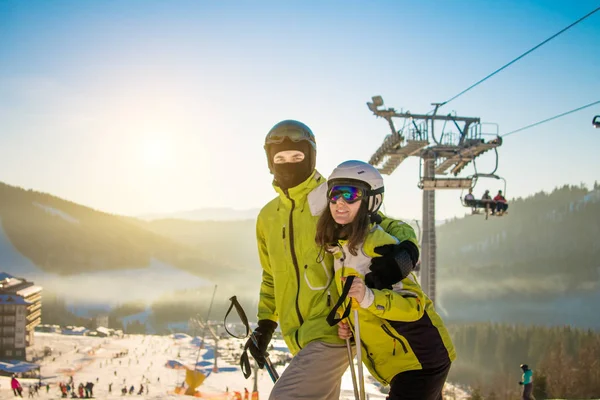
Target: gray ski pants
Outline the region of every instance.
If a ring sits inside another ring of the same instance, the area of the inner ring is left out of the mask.
[[[290,364],[284,371],[275,385],[268,400],[290,400],[294,399],[327,400],[340,400],[341,378],[349,366],[346,345],[334,345],[316,341],[310,343],[294,356]]]

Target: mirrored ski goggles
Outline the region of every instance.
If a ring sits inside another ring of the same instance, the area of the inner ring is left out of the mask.
[[[286,138],[293,142],[297,142],[305,140],[311,142],[315,139],[310,135],[310,133],[303,130],[291,127],[287,127],[289,128],[279,129],[271,133],[266,137],[265,144],[279,144],[283,142]]]
[[[328,198],[329,202],[335,204],[338,200],[343,199],[346,203],[351,204],[362,199],[365,194],[365,190],[361,188],[353,186],[345,185],[337,185],[330,188]]]

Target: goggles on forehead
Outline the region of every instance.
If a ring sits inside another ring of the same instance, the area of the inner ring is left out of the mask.
[[[265,142],[267,144],[279,144],[283,142],[286,138],[294,142],[299,142],[304,140],[309,141],[313,141],[314,139],[309,133],[304,130],[293,127],[288,127],[284,129],[279,129],[272,132],[267,135]]]
[[[363,188],[347,185],[336,185],[332,186],[328,193],[328,198],[329,202],[334,204],[341,199],[345,201],[346,203],[351,204],[360,200],[365,196],[366,192]]]

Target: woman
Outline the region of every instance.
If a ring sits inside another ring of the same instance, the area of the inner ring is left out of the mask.
[[[323,250],[333,254],[336,286],[339,293],[347,309],[350,298],[343,300],[345,289],[348,297],[356,300],[360,306],[358,313],[361,335],[362,359],[373,376],[384,385],[391,385],[388,399],[419,400],[442,400],[442,391],[451,363],[455,358],[455,350],[441,318],[436,312],[430,299],[425,295],[413,273],[396,283],[385,286],[372,279],[371,259],[385,246],[396,245],[398,240],[384,231],[377,223],[379,219],[377,213],[382,203],[384,190],[383,179],[375,167],[360,161],[348,161],[339,165],[328,179],[328,193],[329,206],[318,220],[316,242]],[[343,339],[350,338],[354,329],[352,322],[339,322],[338,327],[338,336]],[[346,278],[354,275],[352,280]]]

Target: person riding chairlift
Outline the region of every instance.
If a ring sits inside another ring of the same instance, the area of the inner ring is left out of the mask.
[[[507,211],[508,207],[507,201],[503,195],[502,194],[502,190],[499,190],[497,195],[493,199],[496,203],[496,210],[499,216],[500,215],[501,215]]]
[[[467,195],[465,195],[464,200],[466,205],[471,207],[475,206],[475,198],[473,194],[472,193],[473,189],[469,187],[469,191]]]
[[[489,193],[489,190],[486,190],[483,195],[481,199],[481,201],[485,207],[486,211],[486,216],[489,211],[493,215],[495,215],[496,208],[494,203]]]

